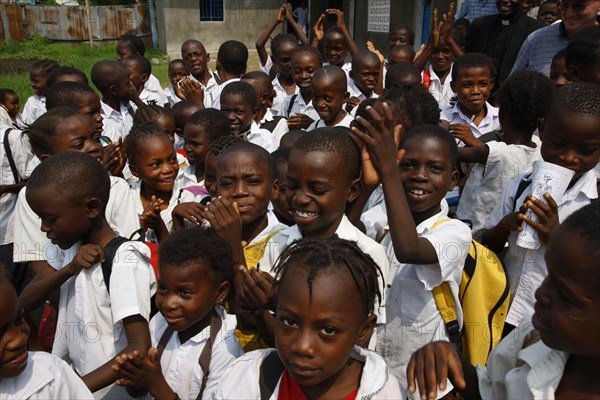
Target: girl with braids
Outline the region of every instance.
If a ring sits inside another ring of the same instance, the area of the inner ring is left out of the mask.
[[[361,347],[367,343],[374,329],[377,318],[374,311],[376,297],[382,298],[377,281],[381,271],[371,257],[362,252],[355,243],[334,236],[323,239],[302,239],[293,243],[282,252],[274,269],[276,280],[274,284],[276,325],[275,330],[276,349],[260,350],[248,353],[234,362],[228,373],[219,384],[220,392],[217,398],[238,399],[309,399],[326,398],[349,399],[399,399],[404,397],[398,382],[389,372],[385,360],[380,356]],[[243,381],[244,385],[236,384]]]
[[[22,117],[25,124],[30,125],[40,116],[46,112],[46,107],[45,103],[48,78],[59,66],[58,62],[51,60],[42,60],[33,64],[29,73],[29,77],[34,94],[34,96],[29,97],[23,109]]]
[[[315,71],[321,68],[322,62],[320,53],[316,48],[308,46],[300,46],[294,53],[291,60],[292,77],[298,89],[297,93],[288,97],[284,103],[283,111],[282,115],[288,118],[288,129],[306,129],[315,121],[320,118],[312,102],[313,93],[312,88],[312,78]]]

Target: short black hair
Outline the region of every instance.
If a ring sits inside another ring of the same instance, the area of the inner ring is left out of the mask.
[[[573,35],[566,48],[565,60],[567,66],[572,65],[590,67],[600,62],[600,28],[597,25],[588,27],[582,29]]]
[[[600,85],[584,82],[575,82],[564,86],[555,91],[547,115],[551,114],[556,108],[568,111],[572,113],[588,115],[600,117]]]
[[[480,53],[466,53],[461,56],[457,57],[454,61],[452,69],[452,80],[457,81],[462,70],[468,68],[487,68],[489,71],[491,79],[494,79],[496,75],[496,70],[492,61],[486,54]]]
[[[419,125],[426,124],[438,124],[440,119],[440,111],[438,103],[429,91],[419,84],[414,85],[407,85],[397,86],[385,92],[379,99],[386,102],[391,105],[394,109],[395,120],[396,124],[401,123],[406,130],[408,130]]]
[[[98,198],[102,203],[102,208],[105,209],[110,196],[110,179],[106,170],[98,160],[88,154],[79,152],[64,152],[49,157],[36,167],[27,181],[27,192],[28,194],[37,189],[51,185],[60,188],[61,194],[65,194],[71,199],[79,200],[88,198]]]
[[[129,75],[129,71],[125,65],[117,61],[107,60],[102,60],[93,65],[91,72],[91,80],[97,88],[103,94],[108,91],[111,86],[117,85],[124,74]]]
[[[332,79],[336,82],[339,82],[344,88],[342,93],[346,93],[348,84],[348,79],[346,74],[343,69],[335,65],[328,65],[321,68],[317,69],[314,73],[312,80],[313,83],[321,79],[326,78]]]
[[[131,34],[125,34],[120,37],[119,41],[126,43],[128,47],[132,49],[134,53],[138,53],[139,55],[144,56],[146,49],[143,39],[141,37]]]
[[[146,122],[138,125],[133,125],[128,135],[125,137],[124,142],[126,157],[130,164],[134,162],[135,157],[137,153],[137,149],[140,142],[144,139],[150,137],[164,137],[171,141],[168,134],[166,133],[156,125],[150,122]]]
[[[51,87],[59,82],[59,78],[63,76],[70,75],[75,75],[79,77],[86,85],[90,85],[88,79],[85,73],[78,69],[71,66],[61,66],[56,68],[49,77],[47,83],[47,87]]]
[[[351,66],[352,70],[358,72],[361,66],[364,66],[368,62],[376,63],[379,66],[381,62],[376,54],[368,50],[361,50],[353,56]]]
[[[305,130],[301,129],[297,128],[299,129],[292,129],[287,132],[283,135],[282,136],[280,140],[279,148],[291,148],[296,141],[301,137],[307,133]]]
[[[30,67],[30,71],[37,70],[41,71],[45,77],[49,78],[50,76],[59,66],[58,62],[57,62],[53,60],[41,60],[36,62]]]
[[[414,49],[412,46],[405,44],[399,44],[401,45],[397,45],[390,50],[388,58],[391,58],[392,53],[397,53],[406,52],[410,54],[411,55],[411,59],[414,59],[416,54]]]
[[[133,117],[133,124],[139,125],[148,122],[154,122],[161,117],[173,118],[171,112],[167,109],[158,105],[144,105],[137,108]]]
[[[184,66],[186,69],[187,71],[187,67],[185,65],[185,61],[184,63],[183,59],[173,59],[175,60],[170,61],[168,66],[169,68],[174,65],[176,64],[180,64]]]
[[[268,92],[273,91],[272,81],[269,75],[262,71],[252,71],[244,74],[241,78],[242,81],[252,80],[257,82],[257,83],[260,88],[257,92],[257,96],[261,96],[263,92]]]
[[[196,112],[205,108],[201,105],[191,100],[183,100],[176,103],[170,109],[171,113],[175,120],[177,128],[183,130],[186,123],[190,116]]]
[[[415,38],[415,34],[413,29],[407,25],[400,25],[392,28],[389,32],[389,38],[391,39],[393,32],[399,30],[404,30],[408,31],[409,35],[408,36],[409,43],[414,46]]]
[[[46,108],[49,110],[62,106],[67,106],[76,109],[90,96],[98,97],[95,91],[87,85],[77,82],[65,81],[63,82],[59,82],[48,88],[46,95]]]
[[[66,119],[75,116],[83,116],[72,108],[65,106],[59,106],[48,111],[41,116],[23,131],[28,136],[32,149],[36,155],[47,154],[53,153],[52,144],[58,125]]]
[[[569,216],[560,226],[569,231],[574,231],[580,234],[586,243],[586,247],[591,250],[591,255],[600,254],[600,229],[597,228],[600,226],[600,202],[596,201],[592,201],[592,203],[581,208]]]
[[[538,72],[530,71],[517,71],[504,81],[501,86],[496,95],[496,101],[503,114],[509,117],[512,122],[517,129],[528,134],[533,134],[537,127],[538,120],[546,115],[549,107],[554,87],[550,79]]]
[[[364,306],[363,317],[368,318],[374,311],[376,297],[381,303],[382,295],[379,289],[378,277],[384,278],[381,270],[375,261],[358,247],[357,242],[341,239],[336,235],[326,238],[300,239],[295,241],[282,251],[273,269],[275,276],[274,291],[278,287],[292,268],[303,268],[308,270],[307,284],[310,296],[312,299],[312,289],[315,278],[343,271],[347,271],[351,275],[356,287],[360,302]],[[295,284],[302,284],[300,281]]]
[[[281,164],[287,164],[289,159],[289,156],[291,152],[291,148],[279,148],[271,153],[271,156],[273,160],[273,162],[275,166],[276,167]]]
[[[225,136],[221,136],[215,139],[211,144],[207,151],[207,156],[219,156],[225,149],[234,144],[243,141],[240,137],[231,135],[227,135]]]
[[[289,43],[294,44],[297,48],[298,44],[297,38],[293,34],[289,33],[280,33],[271,39],[271,50],[272,56],[276,56],[279,50],[279,47],[284,43]]]
[[[228,242],[219,236],[211,229],[207,229],[198,226],[194,226],[175,231],[168,236],[159,246],[159,268],[176,268],[181,269],[196,266],[200,263],[207,265],[213,272],[216,278],[216,285],[225,281],[231,282],[233,278],[233,268],[234,264],[231,247]]]
[[[205,131],[212,141],[221,136],[231,136],[231,128],[229,120],[222,111],[211,108],[196,111],[188,120],[186,125],[198,125],[204,127]]]
[[[262,147],[253,143],[245,141],[239,141],[230,145],[223,149],[219,156],[217,170],[218,171],[222,170],[221,165],[223,159],[226,154],[239,151],[254,154],[260,158],[260,159],[267,168],[269,176],[269,180],[272,182],[274,179],[274,165],[273,160],[270,153]]]
[[[240,96],[242,100],[248,104],[253,108],[256,107],[257,101],[257,96],[256,91],[253,86],[249,83],[244,81],[236,81],[226,85],[222,90],[220,97],[221,99],[225,96],[230,95],[235,95]]]
[[[11,94],[12,95],[18,96],[17,94],[14,90],[7,88],[0,88],[0,103],[4,104],[7,100],[7,95]]]
[[[297,149],[306,152],[318,152],[333,153],[339,155],[341,161],[340,165],[344,166],[343,170],[347,173],[349,179],[352,180],[360,178],[361,166],[361,153],[359,147],[352,138],[352,132],[349,128],[343,127],[322,127],[314,130],[307,134],[300,137],[293,146],[292,149]]]
[[[146,58],[142,56],[138,55],[132,55],[124,58],[121,62],[126,61],[130,61],[134,62],[134,63],[142,74],[146,74],[150,75],[152,71],[152,69],[150,61]]]
[[[389,90],[390,89],[407,84],[419,84],[422,78],[419,69],[409,62],[403,61],[391,65],[388,69],[385,78],[385,88]],[[394,48],[400,47],[398,46]]]
[[[247,67],[248,55],[248,48],[241,42],[234,40],[228,40],[219,47],[217,58],[223,70],[230,74],[240,76],[245,73]]]
[[[424,124],[410,129],[405,135],[400,146],[402,149],[406,143],[410,140],[418,137],[433,138],[437,139],[447,145],[449,155],[453,169],[457,169],[457,162],[458,148],[455,140],[452,134],[447,130],[438,125],[428,124]]]

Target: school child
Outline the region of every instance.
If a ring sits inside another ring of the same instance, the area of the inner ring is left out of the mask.
[[[253,71],[243,75],[241,81],[250,83],[255,89],[257,96],[257,111],[255,115],[254,120],[260,128],[265,129],[272,133],[276,145],[278,146],[281,137],[288,131],[287,120],[282,116],[274,115],[272,109],[274,98],[277,94],[274,90],[272,82],[267,74],[261,71]]]
[[[52,398],[93,399],[92,395],[80,378],[66,362],[57,357],[45,352],[27,352],[27,345],[30,329],[23,317],[24,312],[18,301],[16,292],[14,288],[4,275],[4,271],[0,266],[0,356],[1,360],[0,375],[0,398],[8,400],[37,399]]]
[[[511,298],[511,305],[506,319],[505,332],[509,332],[512,327],[517,326],[522,319],[533,311],[534,291],[547,275],[546,262],[544,257],[549,237],[560,221],[564,221],[569,215],[598,198],[597,181],[594,169],[600,159],[600,135],[598,129],[600,122],[600,86],[588,83],[574,83],[564,86],[555,92],[545,119],[537,124],[541,141],[541,156],[544,161],[570,169],[575,173],[562,199],[554,199],[547,193],[542,200],[532,197],[533,188],[531,184],[519,187],[529,180],[529,174],[522,175],[509,184],[498,204],[487,220],[485,227],[488,231],[483,234],[481,242],[497,253],[509,242],[503,259],[509,279]],[[536,249],[527,249],[516,246],[517,235],[523,228],[524,224],[530,224],[538,233],[541,245]],[[540,218],[539,224],[524,215],[527,208]]]
[[[231,285],[233,266],[231,250],[227,242],[210,231],[194,227],[176,232],[160,245],[160,258],[156,303],[159,313],[150,320],[152,347],[145,358],[138,353],[124,354],[117,357],[112,369],[122,377],[116,381],[118,385],[145,389],[154,398],[211,399],[217,390],[217,385],[230,363],[244,353],[234,335],[236,322],[234,316],[228,315],[222,305]]]
[[[143,104],[152,105],[157,105],[162,106],[164,103],[162,90],[161,93],[152,92],[146,89],[145,85],[147,82],[151,73],[151,64],[144,56],[133,55],[123,58],[120,62],[124,64],[130,71],[130,79],[135,90],[134,101],[138,107],[142,106]]]
[[[315,38],[312,44],[313,48],[318,48],[322,40],[322,52],[326,63],[323,65],[335,65],[343,69],[346,74],[348,79],[350,79],[349,73],[351,69],[351,63],[345,61],[348,53],[353,57],[357,54],[359,50],[347,28],[344,19],[344,15],[342,11],[338,9],[327,9],[322,13],[314,27]],[[325,18],[330,15],[336,15],[336,26],[330,28],[323,34],[323,26]]]
[[[366,342],[373,332],[377,319],[374,309],[381,296],[377,283],[381,272],[376,262],[353,241],[332,237],[323,238],[302,239],[293,243],[283,251],[274,271],[276,278],[274,285],[278,292],[275,305],[277,322],[274,326],[276,349],[261,350],[248,353],[235,361],[220,383],[217,398],[238,399],[297,399],[301,398],[376,399],[401,399],[405,396],[396,379],[389,374],[385,359],[359,346]]]
[[[41,229],[61,249],[47,267],[24,290],[22,297],[31,292],[40,298],[48,298],[59,288],[60,292],[56,334],[52,352],[70,363],[96,398],[128,398],[125,390],[113,384],[118,377],[111,367],[118,353],[130,353],[136,350],[144,355],[150,346],[148,323],[151,309],[150,298],[156,290],[156,282],[152,268],[149,264],[150,250],[142,242],[128,241],[121,243],[105,218],[105,212],[110,192],[110,180],[103,167],[90,155],[77,152],[66,152],[49,157],[36,168],[28,180],[26,198],[31,208],[42,220]],[[108,262],[113,261],[110,273],[99,264]]]
[[[600,240],[597,227],[600,222],[600,209],[598,202],[584,207],[567,218],[552,235],[546,253],[548,275],[541,283],[534,294],[536,299],[533,316],[529,315],[519,324],[519,328],[502,340],[489,356],[486,366],[474,368],[451,343],[431,343],[414,354],[408,367],[409,391],[421,393],[421,398],[435,399],[438,388],[443,389],[448,378],[464,398],[497,399],[501,398],[524,399],[598,398],[597,366],[599,361],[600,348],[598,338],[600,323],[598,312],[600,301],[597,283],[600,278],[597,262],[599,256]]]
[[[474,238],[478,238],[489,215],[494,209],[510,181],[527,172],[531,172],[534,161],[540,159],[540,139],[533,135],[539,119],[544,118],[547,113],[553,91],[553,86],[550,80],[540,73],[529,71],[520,71],[511,75],[503,84],[496,95],[502,129],[502,140],[487,142],[481,146],[460,148],[458,155],[459,162],[477,163],[471,171],[462,192],[456,213],[457,218],[470,221]]]
[[[133,117],[137,107],[132,101],[133,86],[130,79],[130,72],[126,66],[120,62],[104,60],[97,63],[92,67],[91,74],[91,79],[94,84],[102,96],[101,101],[103,121],[103,134],[109,138],[112,142],[117,142],[119,138],[127,136],[133,124]]]
[[[124,142],[126,154],[131,173],[140,180],[132,184],[135,213],[139,218],[141,228],[145,231],[145,237],[147,241],[159,243],[167,237],[172,229],[172,209],[182,202],[194,201],[195,197],[192,192],[180,190],[175,184],[179,169],[177,154],[169,137],[164,131],[154,124],[148,122],[140,125],[134,125]]]
[[[389,53],[385,65],[386,69],[397,63],[402,62],[408,62],[412,64],[416,55],[414,50],[412,46],[405,44],[401,44],[392,48]]]
[[[348,90],[350,97],[347,102],[345,110],[351,113],[356,111],[356,107],[363,101],[370,98],[377,98],[379,95],[375,91],[380,79],[382,75],[382,64],[376,54],[368,50],[358,51],[352,61],[352,68],[349,74],[350,78],[348,82]]]
[[[404,85],[417,85],[421,83],[422,79],[420,71],[412,63],[404,62],[400,62],[391,66],[386,73],[384,86],[387,90]]]
[[[273,160],[275,177],[279,184],[278,190],[271,198],[271,203],[273,207],[273,211],[280,222],[288,226],[294,225],[294,220],[285,196],[287,189],[287,181],[288,161],[290,152],[290,148],[280,148],[270,154]]]
[[[392,108],[383,103],[384,114],[380,115],[373,109],[367,110],[372,116],[372,123],[362,118],[356,120],[363,130],[356,127],[352,130],[366,143],[373,164],[381,177],[388,216],[389,233],[383,242],[391,264],[386,295],[386,313],[387,323],[378,333],[377,351],[386,358],[393,373],[405,387],[406,381],[405,371],[411,354],[426,342],[449,339],[442,317],[435,303],[432,290],[443,282],[448,282],[456,304],[459,304],[458,289],[462,275],[462,269],[471,240],[470,228],[460,221],[448,219],[448,207],[444,197],[459,179],[456,167],[457,147],[451,135],[445,130],[435,125],[426,124],[409,130],[400,142],[400,151],[395,150],[394,131],[399,129],[393,124]],[[456,310],[459,325],[462,325],[462,311],[459,306]]]
[[[340,67],[329,65],[318,69],[313,76],[312,82],[313,104],[320,118],[315,121],[308,127],[307,131],[311,131],[319,127],[325,127],[342,126],[349,127],[353,120],[352,116],[343,110],[343,105],[349,98],[349,94],[347,90],[347,80],[346,75]]]
[[[549,77],[557,89],[567,84],[571,83],[566,63],[566,48],[554,54],[556,55],[552,58]]]
[[[228,135],[217,137],[208,149],[205,158],[205,175],[204,184],[211,198],[218,198],[217,189],[217,164],[219,156],[225,149],[235,143],[242,141],[238,136]]]
[[[257,96],[254,88],[250,83],[238,81],[229,84],[225,86],[221,94],[221,111],[224,112],[230,122],[231,134],[236,135],[245,140],[256,144],[264,148],[268,151],[274,151],[276,147],[273,136],[268,130],[259,128],[257,123],[253,119],[257,111]]]
[[[181,54],[185,65],[189,72],[189,76],[180,80],[180,86],[187,99],[192,100],[192,98],[201,105],[207,107],[211,107],[219,90],[218,88],[220,81],[207,65],[210,60],[210,54],[206,52],[204,45],[199,40],[189,39],[184,42],[181,47]],[[200,96],[193,96],[193,92]]]
[[[284,148],[287,149],[291,149],[291,148],[295,143],[298,139],[307,133],[305,130],[299,129],[295,129],[287,132],[281,139],[279,147],[280,149]]]
[[[292,76],[298,89],[298,93],[288,97],[284,103],[284,115],[288,120],[288,127],[290,130],[295,129],[305,129],[318,119],[319,117],[312,103],[312,78],[315,71],[321,68],[321,58],[320,54],[316,48],[307,46],[302,46],[294,51],[291,62],[292,66]]]
[[[220,109],[220,97],[225,87],[231,83],[239,81],[242,75],[247,71],[248,49],[243,43],[235,40],[230,40],[223,43],[219,48],[217,56],[216,69],[218,75],[220,79],[220,83],[218,87],[218,92],[214,93],[214,99],[210,107]]]
[[[565,61],[569,77],[574,81],[588,82],[600,85],[600,75],[598,72],[600,65],[600,29],[596,26],[590,26],[579,31],[570,39],[565,52]]]
[[[47,86],[47,81],[52,72],[60,66],[56,61],[50,60],[42,60],[36,62],[30,67],[29,78],[33,90],[35,94],[27,99],[22,113],[23,120],[26,125],[30,125],[40,116],[46,112],[45,101],[45,97]]]
[[[544,23],[546,25],[550,25],[557,21],[561,19],[561,13],[560,4],[558,0],[546,0],[542,2],[539,8],[537,16],[537,20]]]
[[[52,109],[41,117],[25,131],[31,145],[32,151],[42,163],[48,158],[54,155],[65,152],[84,152],[93,156],[98,162],[102,162],[104,149],[100,141],[100,134],[95,129],[89,116],[68,107],[61,106]],[[19,244],[19,250],[14,252],[14,263],[27,263],[27,268],[36,274],[39,268],[50,268],[48,262],[53,260],[56,256],[57,249],[40,229],[41,221],[26,201],[27,186],[19,194],[15,208],[14,221],[14,242]],[[139,221],[135,213],[134,202],[129,186],[124,179],[109,175],[110,183],[110,196],[106,206],[105,215],[112,229],[121,236],[128,237],[139,229]],[[36,301],[28,301],[21,297],[22,304],[28,311],[39,305]],[[96,104],[94,108],[98,107],[98,96],[92,91],[95,97],[90,95],[89,99],[90,103],[82,102],[81,106],[91,106],[95,99]],[[70,84],[66,81],[55,86]]]
[[[187,122],[191,116],[196,112],[205,108],[203,106],[190,100],[182,100],[174,105],[170,110],[171,114],[175,120],[175,147],[178,151],[183,149],[184,143],[184,129]]]
[[[175,59],[170,62],[168,68],[168,74],[169,80],[171,84],[169,87],[165,88],[163,92],[166,98],[166,103],[165,101],[164,107],[169,108],[173,107],[174,105],[182,100],[178,95],[175,89],[179,85],[179,81],[188,76],[189,72],[183,60],[181,59]]]
[[[48,88],[49,88],[60,82],[68,81],[81,83],[86,85],[90,85],[88,79],[84,72],[76,68],[69,66],[60,66],[52,72],[48,78],[47,84]]]
[[[487,102],[494,84],[495,69],[489,57],[481,53],[467,53],[455,59],[453,66],[451,86],[453,91],[458,96],[455,106],[442,110],[441,117],[443,127],[448,126],[450,132],[459,142],[459,146],[474,146],[479,144],[478,138],[483,134],[500,128],[498,109]]]
[[[0,91],[0,106],[1,110],[0,129],[15,128],[23,127],[22,117],[20,113],[19,98],[16,92],[11,89],[3,88]]]
[[[289,63],[293,50],[298,47],[298,39],[304,45],[309,45],[310,43],[305,33],[293,17],[291,3],[284,3],[279,9],[276,17],[273,21],[258,38],[255,44],[259,57],[260,65],[260,69],[267,74],[271,76],[271,70],[275,67],[275,73],[279,73],[282,66],[277,59],[279,55],[276,56],[277,48],[275,48],[285,41],[291,38],[290,43],[295,43],[295,46],[288,47],[288,54],[284,57],[287,57],[287,65],[283,67],[289,70]],[[277,26],[285,22],[289,23],[293,30],[294,34],[290,33],[289,34],[281,33],[275,36],[271,41],[271,51],[272,55],[270,58],[265,48],[266,43]],[[291,79],[288,81],[289,87],[292,91],[288,94],[293,94],[294,85]],[[289,50],[292,47],[294,48]]]
[[[130,56],[144,56],[146,48],[143,40],[138,36],[130,34],[126,34],[121,37],[117,43],[116,51],[117,53],[117,61],[121,61]],[[157,96],[159,99],[157,104],[163,106],[167,101],[165,97],[159,80],[150,72],[148,79],[144,84],[144,91],[152,93],[153,98]]]
[[[391,28],[389,32],[389,46],[390,50],[400,45],[407,45],[413,48],[415,41],[415,35],[413,30],[409,27],[405,25],[402,25]]]

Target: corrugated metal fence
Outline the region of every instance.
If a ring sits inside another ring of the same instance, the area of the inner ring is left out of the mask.
[[[22,41],[36,34],[57,41],[67,41],[80,42],[89,40],[88,29],[88,19],[84,6],[60,6],[0,4],[0,40],[9,40]],[[135,34],[144,37],[145,41],[150,41],[151,31],[149,13],[147,4],[142,5],[120,6],[90,6],[93,41],[112,41],[127,33]]]

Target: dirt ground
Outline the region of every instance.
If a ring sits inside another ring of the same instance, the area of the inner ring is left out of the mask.
[[[29,71],[31,66],[35,61],[19,59],[6,58],[2,58],[0,61],[0,75],[11,72],[15,72],[19,73],[20,72]]]

